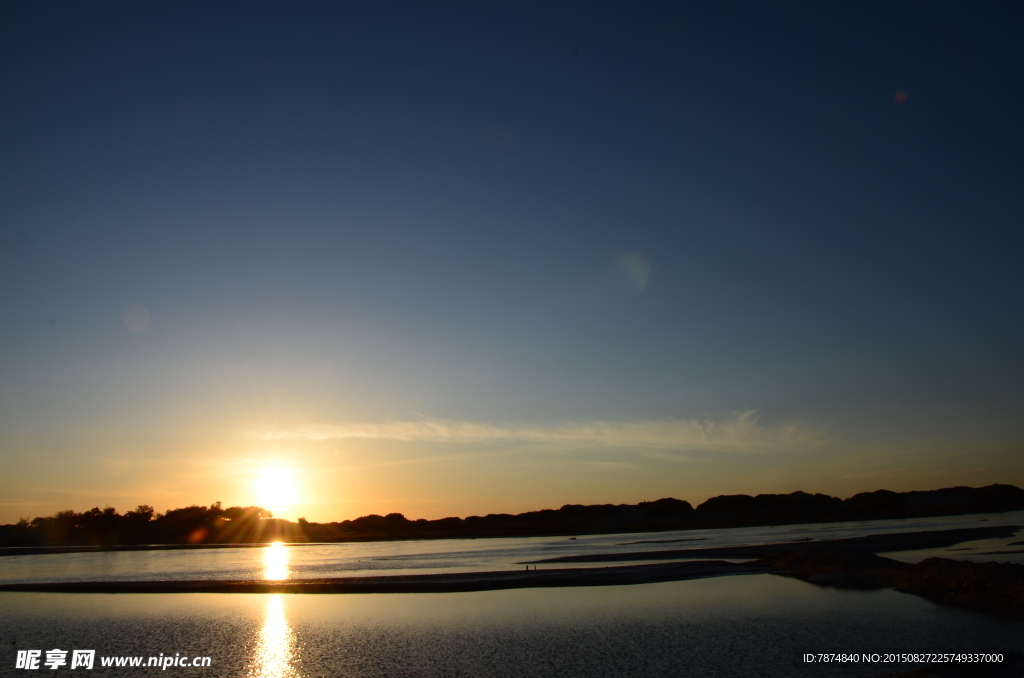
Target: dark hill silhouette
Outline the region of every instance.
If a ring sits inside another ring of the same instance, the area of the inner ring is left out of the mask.
[[[272,519],[270,512],[258,507],[190,506],[155,515],[152,507],[142,506],[121,516],[111,507],[78,513],[66,510],[49,517],[24,520],[15,525],[0,526],[0,546],[155,544],[202,544],[253,543],[273,541],[318,542],[469,537],[567,535],[715,527],[734,527],[966,514],[1024,509],[1024,490],[1010,485],[992,485],[980,488],[959,487],[899,493],[885,490],[858,494],[845,500],[827,495],[796,492],[790,494],[726,495],[710,498],[695,509],[686,501],[670,498],[630,505],[570,505],[525,513],[410,520],[400,513],[367,516],[339,522],[313,523],[301,518],[296,522]]]
[[[696,515],[699,520],[720,522],[739,521],[747,520],[756,515],[758,522],[789,522],[792,517],[797,516],[801,517],[801,522],[815,522],[835,514],[847,512],[847,508],[844,502],[838,498],[822,494],[810,494],[798,491],[787,495],[763,494],[753,497],[746,495],[730,495],[711,498],[696,508]]]

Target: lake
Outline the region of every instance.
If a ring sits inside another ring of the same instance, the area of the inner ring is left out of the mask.
[[[643,585],[434,594],[297,595],[277,594],[79,594],[7,593],[0,595],[0,641],[4,650],[0,675],[26,675],[14,668],[16,649],[94,649],[98,656],[210,656],[210,668],[95,668],[101,674],[275,677],[324,676],[579,676],[879,676],[900,667],[858,664],[801,667],[793,663],[796,652],[913,650],[1022,649],[1022,623],[936,605],[920,598],[889,591],[847,591],[820,587],[773,575],[751,575]]]
[[[889,590],[853,591],[821,587],[773,575],[749,575],[630,586],[587,587],[434,594],[92,594],[0,593],[0,675],[33,675],[15,666],[18,650],[96,650],[96,675],[297,678],[301,676],[703,676],[877,676],[910,670],[913,665],[858,664],[797,665],[796,654],[854,649],[860,652],[1002,650],[1024,651],[1024,625],[1019,621],[955,609]],[[596,536],[562,538],[447,540],[208,550],[33,555],[0,558],[0,581],[62,581],[209,578],[293,578],[371,574],[509,569],[524,560],[570,554],[740,544],[1024,522],[1023,512],[935,519]],[[103,657],[160,657],[210,657],[210,667],[101,667]],[[960,544],[944,555],[962,557],[990,550],[1014,550],[1005,539],[996,543]],[[933,553],[911,552],[913,562]]]

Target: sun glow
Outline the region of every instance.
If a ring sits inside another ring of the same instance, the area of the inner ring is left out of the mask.
[[[267,467],[260,473],[252,484],[256,502],[261,507],[272,511],[286,509],[296,503],[298,498],[297,482],[294,474],[290,469],[279,466]]]

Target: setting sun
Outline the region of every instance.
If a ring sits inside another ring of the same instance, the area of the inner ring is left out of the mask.
[[[296,503],[298,496],[297,485],[294,473],[289,469],[278,466],[274,466],[265,469],[258,475],[253,483],[253,487],[256,503],[262,507],[273,511],[288,507]]]

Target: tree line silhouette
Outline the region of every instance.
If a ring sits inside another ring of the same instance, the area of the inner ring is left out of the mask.
[[[731,527],[964,514],[1024,509],[1024,490],[1011,485],[992,485],[981,488],[959,487],[900,493],[884,490],[862,493],[844,500],[827,495],[796,492],[790,494],[728,495],[713,497],[695,508],[687,501],[670,498],[636,504],[571,505],[525,513],[410,520],[400,513],[375,514],[338,522],[316,523],[300,518],[295,522],[273,518],[271,512],[256,506],[222,508],[220,501],[208,506],[190,506],[156,514],[152,506],[144,505],[120,515],[112,506],[79,513],[69,510],[0,527],[0,546],[183,544],[216,544],[286,542],[321,542],[470,537],[565,535],[715,527]]]
[[[294,524],[284,520],[274,520],[270,511],[255,506],[222,508],[221,503],[217,502],[208,507],[194,505],[157,514],[150,505],[141,505],[121,515],[112,507],[96,508],[80,513],[71,510],[61,511],[51,516],[20,520],[17,524],[0,526],[0,544],[8,546],[71,545],[168,544],[235,543],[271,541],[294,536]]]

